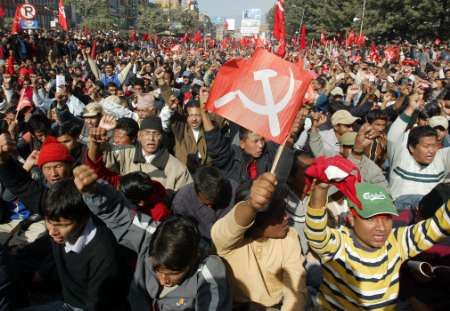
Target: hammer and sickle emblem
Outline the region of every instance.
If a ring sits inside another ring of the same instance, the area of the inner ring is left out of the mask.
[[[254,79],[256,81],[261,81],[262,86],[265,99],[265,105],[261,105],[256,103],[247,97],[241,90],[231,91],[215,101],[213,105],[217,108],[219,108],[226,105],[238,97],[246,108],[257,114],[269,116],[269,126],[271,134],[274,137],[279,136],[281,131],[278,114],[284,110],[293,96],[295,84],[294,76],[290,67],[289,69],[290,81],[288,90],[284,97],[280,101],[276,103],[274,99],[269,79],[279,76],[276,71],[269,69],[258,70],[253,73]]]

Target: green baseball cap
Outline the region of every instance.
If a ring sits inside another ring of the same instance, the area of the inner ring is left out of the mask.
[[[349,201],[349,206],[354,209],[359,216],[365,219],[367,219],[377,215],[384,214],[388,214],[398,216],[398,213],[393,202],[392,198],[385,188],[380,186],[367,183],[360,183],[355,185],[356,190],[356,194],[361,203],[362,207],[360,210],[353,202]]]

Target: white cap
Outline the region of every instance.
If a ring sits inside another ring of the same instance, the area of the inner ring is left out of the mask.
[[[448,130],[449,122],[444,116],[434,116],[429,119],[429,123],[428,121],[430,127],[434,128],[438,126],[439,126],[445,129],[446,130]]]
[[[331,92],[330,94],[333,96],[340,96],[344,97],[344,93],[342,89],[343,88],[337,87],[335,87]]]

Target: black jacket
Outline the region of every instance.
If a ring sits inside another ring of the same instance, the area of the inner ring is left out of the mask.
[[[247,168],[252,160],[251,156],[248,155],[238,146],[231,144],[230,140],[225,137],[217,127],[212,130],[204,133],[207,145],[207,149],[212,159],[212,164],[223,172],[226,178],[232,179],[239,184],[251,181]],[[271,170],[274,158],[278,148],[278,145],[272,142],[266,142],[265,148],[261,157],[256,160],[257,175],[260,175]],[[278,166],[277,171],[277,177],[282,181],[286,181],[292,166],[294,153],[291,148],[286,147]]]

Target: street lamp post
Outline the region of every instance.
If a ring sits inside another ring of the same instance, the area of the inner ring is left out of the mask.
[[[363,29],[364,20],[365,16],[366,4],[366,0],[363,0],[363,8],[361,22],[360,28],[359,37],[361,37]]]

